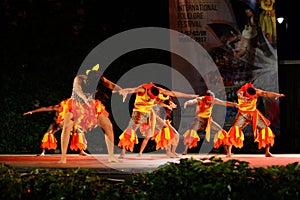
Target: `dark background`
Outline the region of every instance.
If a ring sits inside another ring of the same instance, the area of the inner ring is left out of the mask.
[[[5,0],[0,2],[0,46],[1,52],[0,56],[1,66],[1,102],[0,106],[1,112],[0,123],[1,133],[0,153],[15,153],[38,152],[42,135],[52,120],[53,113],[37,114],[26,117],[21,116],[23,112],[42,106],[54,105],[65,99],[70,97],[73,79],[86,55],[96,46],[109,37],[126,30],[134,28],[152,26],[169,28],[168,0],[140,1],[119,1],[75,0]],[[292,1],[276,0],[276,10],[277,16],[285,16],[284,24],[277,24],[278,41],[277,39],[279,70],[279,83],[280,93],[284,93],[286,97],[281,99],[280,103],[281,113],[281,133],[276,137],[274,151],[280,153],[300,153],[300,128],[297,123],[300,118],[299,78],[300,66],[298,19],[296,0]],[[155,62],[168,64],[170,55],[152,50],[141,50],[123,56],[114,62],[110,67],[120,73],[142,63]],[[118,81],[113,70],[105,76],[113,81]],[[120,130],[116,130],[118,136]],[[106,103],[106,99],[102,100]]]

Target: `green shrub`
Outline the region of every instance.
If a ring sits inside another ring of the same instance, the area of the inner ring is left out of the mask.
[[[212,158],[204,160],[181,159],[179,163],[168,163],[149,173],[132,174],[122,182],[114,182],[105,177],[95,173],[88,169],[36,169],[26,173],[19,173],[9,166],[5,164],[1,163],[1,187],[0,194],[1,199],[79,199],[107,199],[111,200],[118,199],[176,199],[216,199],[220,200],[225,199],[239,200],[258,199],[285,199],[299,199],[300,183],[300,174],[299,163],[295,163],[284,166],[273,166],[265,168],[250,168],[247,162],[236,160],[231,160],[224,162],[219,158]]]

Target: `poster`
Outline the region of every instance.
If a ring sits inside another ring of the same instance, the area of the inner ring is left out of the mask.
[[[170,29],[178,31],[178,34],[171,36],[171,50],[176,49],[183,52],[187,57],[183,58],[173,54],[171,60],[172,67],[178,71],[182,72],[183,76],[178,76],[178,73],[174,73],[172,78],[174,87],[183,89],[187,84],[191,85],[192,90],[202,96],[207,89],[211,89],[219,99],[235,102],[237,101],[237,90],[245,83],[252,82],[256,88],[268,91],[278,92],[278,73],[276,37],[276,20],[275,15],[274,0],[169,0]],[[279,134],[280,127],[279,114],[279,104],[278,100],[263,98],[259,98],[257,107],[271,122],[271,128],[275,134]],[[214,109],[215,118],[227,131],[232,124],[237,110],[233,108],[224,108],[222,109]],[[181,113],[183,119],[179,128],[179,133],[187,129],[194,116],[194,110],[188,109]],[[245,135],[253,135],[251,127],[244,129]]]

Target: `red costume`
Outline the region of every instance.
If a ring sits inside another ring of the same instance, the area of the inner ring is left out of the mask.
[[[242,130],[247,124],[252,124],[252,128],[254,133],[254,140],[259,143],[258,148],[264,148],[268,145],[273,146],[274,142],[274,138],[275,136],[270,128],[269,129],[270,121],[256,108],[257,98],[257,94],[249,94],[248,89],[251,88],[255,89],[251,83],[247,83],[238,90],[238,98],[239,110],[233,125],[229,131],[230,143],[238,148],[243,148],[244,134]]]

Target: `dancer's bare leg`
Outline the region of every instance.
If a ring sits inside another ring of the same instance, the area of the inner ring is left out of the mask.
[[[172,146],[171,151],[171,152],[177,156],[179,156],[176,152],[177,147],[179,143],[179,134],[176,134],[176,135],[173,142],[172,143],[171,148]]]
[[[65,114],[64,123],[61,135],[61,158],[59,162],[57,163],[66,163],[66,157],[68,145],[69,144],[70,134],[72,130],[74,123],[72,119],[73,115],[73,114],[69,112]]]
[[[183,153],[181,154],[183,155],[187,155],[188,151],[187,153],[188,149],[188,148],[190,144],[188,142],[185,146],[185,149]]]
[[[173,139],[170,143],[166,148],[166,155],[171,158],[176,158],[181,157],[176,153],[176,149],[178,144],[179,139],[178,141],[175,135],[175,139],[174,137]]]
[[[41,154],[37,154],[37,156],[45,156],[45,149],[43,147]]]
[[[124,148],[122,148],[122,151],[119,157],[119,159],[123,159],[125,157],[126,149]]]
[[[223,145],[224,150],[224,154],[227,155],[228,149],[228,145]]]
[[[170,144],[164,149],[166,149],[166,153],[167,157],[171,158],[175,158],[177,156],[171,152],[172,146],[172,144]]]
[[[228,145],[227,148],[227,152],[226,157],[231,157],[232,153],[231,154],[232,146],[233,145]]]
[[[100,114],[98,118],[98,123],[100,127],[104,130],[105,134],[105,140],[107,148],[108,154],[108,161],[111,162],[118,162],[117,158],[114,157],[114,136],[113,127],[111,122],[107,116],[103,114]]]
[[[141,156],[150,138],[149,137],[145,137],[143,140],[142,144],[141,145],[140,151],[138,155],[139,156]]]
[[[270,152],[270,144],[268,144],[267,146],[266,144],[265,153],[265,157],[273,157],[271,153]]]

